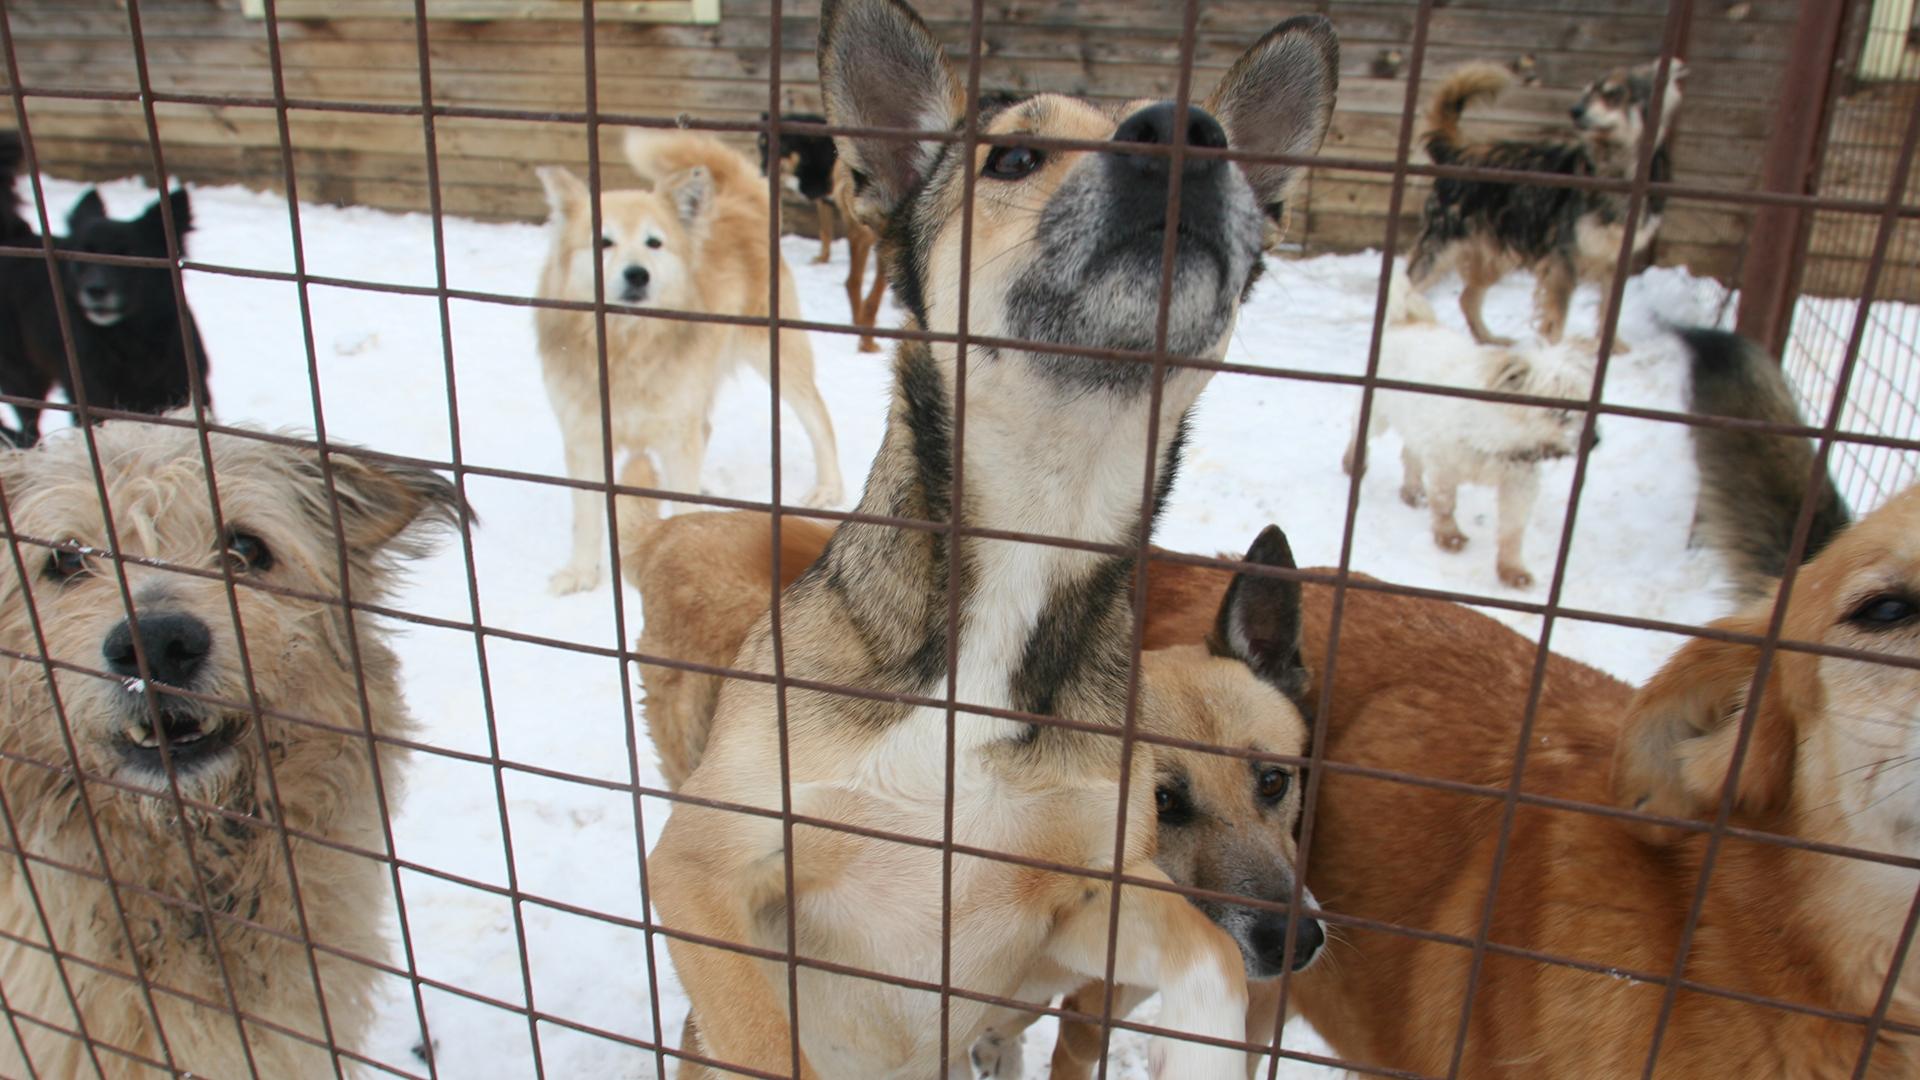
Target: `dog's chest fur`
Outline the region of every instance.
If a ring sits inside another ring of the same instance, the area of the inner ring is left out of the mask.
[[[949,577],[956,577],[960,613],[954,696],[967,705],[1035,712],[1106,727],[1121,723],[1130,653],[1130,559],[1073,549],[968,537],[954,551],[945,532],[849,522],[782,601],[784,667],[788,676],[939,699],[946,696]],[[1072,394],[1048,388],[1025,359],[976,357],[968,373],[963,484],[967,525],[1115,544],[1135,543],[1148,455],[1146,395]],[[1118,738],[960,711],[953,717],[954,842],[1084,866],[1111,866],[1119,767]],[[947,710],[789,689],[786,710],[795,811],[938,840],[945,821]],[[872,841],[848,844],[814,830],[800,830],[792,857],[805,880],[797,926],[802,952],[920,979],[940,978],[943,863],[938,850]],[[955,857],[952,879],[952,974],[957,984],[1010,994],[1062,910],[1081,896],[1075,880],[1002,862]],[[900,351],[890,424],[859,510],[945,523],[951,520],[955,424],[950,368],[921,345]],[[800,974],[808,1056],[824,1075],[888,1076],[894,1064],[924,1063],[938,1034],[937,997],[806,970]],[[690,787],[717,773],[729,797],[779,806],[777,729],[770,689],[732,681],[723,692],[709,754]],[[1205,378],[1189,372],[1169,379],[1158,437],[1162,486],[1179,442],[1180,421]],[[1150,784],[1142,779],[1131,793],[1132,847],[1151,841]],[[952,1036],[963,1047],[984,1019],[984,1008],[954,1000]],[[771,641],[764,623],[741,652],[740,666],[771,671]],[[784,944],[784,919],[770,918],[760,928],[770,946]],[[843,1016],[869,1035],[841,1038],[832,1029]],[[881,1047],[870,1032],[892,1031],[904,1042]]]

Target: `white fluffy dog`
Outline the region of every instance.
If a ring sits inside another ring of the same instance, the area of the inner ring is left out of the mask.
[[[1514,588],[1528,588],[1534,583],[1521,555],[1524,532],[1537,496],[1539,462],[1574,454],[1582,428],[1581,410],[1506,403],[1406,391],[1384,390],[1377,392],[1367,437],[1392,429],[1401,434],[1404,472],[1400,496],[1409,506],[1430,505],[1434,540],[1443,550],[1459,551],[1468,541],[1455,518],[1456,490],[1465,482],[1498,487],[1497,573],[1501,581]],[[1378,373],[1385,379],[1553,398],[1583,399],[1590,393],[1594,370],[1594,344],[1584,340],[1510,347],[1478,344],[1468,333],[1438,324],[1427,300],[1411,287],[1398,264],[1391,279]],[[1361,431],[1357,425],[1342,466],[1352,474]]]

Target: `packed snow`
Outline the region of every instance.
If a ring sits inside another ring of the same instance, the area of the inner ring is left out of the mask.
[[[433,459],[534,472],[563,473],[560,436],[545,399],[527,307],[453,300],[446,343],[435,298],[312,286],[312,347],[321,401],[314,401],[295,285],[194,271],[186,286],[210,352],[213,395],[223,421],[312,429],[322,416],[330,438]],[[400,856],[457,878],[508,885],[502,818],[511,831],[517,889],[576,908],[641,919],[636,835],[655,840],[669,806],[647,799],[640,828],[620,791],[426,754],[418,755],[393,829]],[[1267,522],[1282,524],[1304,566],[1338,561],[1350,490],[1340,464],[1360,395],[1352,386],[1251,375],[1220,375],[1197,406],[1190,451],[1157,542],[1189,552],[1240,551]],[[414,958],[421,976],[503,1002],[532,1003],[539,1013],[642,1040],[676,1039],[686,1006],[663,949],[640,932],[531,901],[521,904],[525,979],[513,905],[495,894],[411,870],[401,874]],[[433,745],[525,766],[626,784],[630,769],[622,672],[612,659],[490,638],[483,651],[491,696],[490,725],[473,634],[409,625],[397,630],[408,700]],[[1686,547],[1696,485],[1684,426],[1606,416],[1578,509],[1562,598],[1570,607],[1694,624],[1725,613],[1713,557]],[[613,585],[559,600],[547,594],[546,578],[566,557],[569,502],[564,488],[471,476],[467,488],[481,523],[473,538],[477,598],[457,543],[417,565],[396,605],[406,610],[572,642],[617,647]],[[1374,440],[1355,525],[1351,566],[1386,579],[1513,600],[1546,599],[1574,463],[1548,462],[1525,548],[1539,583],[1525,593],[1501,586],[1493,571],[1494,492],[1464,489],[1457,516],[1472,542],[1458,554],[1434,546],[1426,513],[1401,504],[1396,436]],[[1332,374],[1364,371],[1381,259],[1367,254],[1273,260],[1240,319],[1229,361]],[[1638,276],[1626,291],[1624,334],[1637,348],[1611,363],[1604,398],[1625,405],[1680,409],[1685,362],[1654,320],[1711,321],[1725,297],[1717,283],[1663,268]],[[433,225],[427,216],[301,205],[306,271],[317,276],[414,286],[434,285]],[[429,987],[422,996],[442,1078],[532,1077],[536,1038],[523,1016]],[[235,188],[195,188],[191,258],[208,264],[289,271],[294,266],[285,199]],[[852,335],[814,334],[819,384],[831,410],[852,492],[882,436],[888,381],[886,357],[856,353]],[[547,238],[540,226],[445,220],[446,265],[451,288],[523,296],[532,290]],[[722,393],[703,485],[713,494],[764,500],[769,495],[767,387],[744,372]],[[1670,636],[1560,618],[1551,626],[1552,647],[1633,681],[1649,675],[1677,642]],[[539,1023],[537,1053],[548,1077],[655,1077],[653,1054],[551,1022]],[[844,321],[845,245],[828,265],[809,264],[817,241],[790,237],[785,245],[807,319]],[[359,1052],[417,1073],[421,1034],[409,985],[391,979],[380,1026]],[[783,490],[793,496],[811,485],[814,465],[795,416],[783,415]],[[1515,276],[1490,294],[1486,313],[1495,327],[1522,331],[1530,314],[1530,281]],[[1143,1040],[1119,1033],[1110,1076],[1146,1077]],[[140,213],[154,194],[133,181],[103,187],[116,216]],[[1052,1024],[1029,1032],[1028,1076],[1045,1076]],[[57,222],[83,187],[51,179],[46,187]],[[1597,297],[1584,289],[1574,307],[1574,331],[1591,332]],[[638,740],[640,781],[662,786],[644,731]],[[1287,1031],[1287,1048],[1330,1052],[1298,1023]],[[1535,636],[1542,619],[1493,609],[1495,616]],[[637,593],[625,590],[626,639],[638,634]],[[1280,1077],[1332,1075],[1299,1062],[1282,1062]],[[1443,318],[1460,323],[1449,292],[1434,296]]]

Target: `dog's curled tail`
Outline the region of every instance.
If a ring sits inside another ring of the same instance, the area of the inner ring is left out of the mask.
[[[616,533],[619,547],[621,575],[631,581],[638,581],[653,551],[652,538],[661,520],[661,501],[635,495],[617,494],[615,498]],[[634,453],[620,470],[618,484],[629,487],[658,488],[660,480],[645,453]]]
[[[626,137],[624,146],[630,166],[648,184],[657,189],[667,180],[697,166],[706,166],[718,190],[742,193],[756,191],[766,195],[767,183],[753,162],[712,135],[690,131],[645,129],[632,129]]]
[[[1438,321],[1435,312],[1427,298],[1413,285],[1404,265],[1398,261],[1394,261],[1390,273],[1386,305],[1385,322],[1387,326],[1429,323]]]
[[[0,243],[35,236],[34,232],[22,214],[22,203],[15,183],[23,160],[23,148],[17,131],[0,132],[0,185],[5,185],[0,191]]]
[[[1506,68],[1490,62],[1472,62],[1457,68],[1442,82],[1429,107],[1424,142],[1431,158],[1436,164],[1446,164],[1454,159],[1457,148],[1463,141],[1459,125],[1464,108],[1477,101],[1491,100],[1510,85],[1512,76]]]
[[[1812,558],[1851,522],[1851,513],[1826,474],[1812,479],[1816,447],[1806,437],[1700,426],[1690,429],[1701,482],[1694,524],[1695,539],[1722,554],[1733,573],[1736,593],[1744,600],[1770,598],[1787,566],[1797,522],[1808,497],[1815,499],[1814,514],[1803,558]],[[1692,357],[1688,409],[1697,415],[1729,417],[1780,424],[1805,424],[1778,361],[1753,344],[1728,332],[1703,328],[1675,329]]]

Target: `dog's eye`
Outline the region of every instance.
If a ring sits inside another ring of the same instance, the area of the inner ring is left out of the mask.
[[[1043,157],[1039,151],[1023,146],[996,146],[988,152],[982,175],[1001,180],[1019,180],[1034,172],[1043,163]]]
[[[266,543],[255,535],[237,530],[229,530],[224,549],[224,555],[230,562],[235,573],[246,573],[263,572],[274,566],[274,558]]]
[[[658,249],[663,247],[663,241],[657,237],[649,237],[645,242],[645,246],[651,249]]]
[[[1851,622],[1868,629],[1876,630],[1889,628],[1903,624],[1913,619],[1920,610],[1916,608],[1914,599],[1905,595],[1888,593],[1871,596],[1857,606],[1847,618]]]
[[[601,250],[606,250],[612,248],[616,242],[610,237],[603,234],[599,239],[599,246]]]
[[[1276,767],[1268,767],[1258,775],[1257,792],[1262,799],[1269,801],[1276,801],[1284,797],[1290,789],[1291,776],[1286,770]]]
[[[44,573],[49,580],[64,581],[88,571],[87,552],[76,545],[56,547],[50,551]]]
[[[1193,807],[1183,792],[1171,786],[1163,785],[1156,788],[1155,795],[1157,815],[1160,823],[1170,825],[1182,825],[1190,821],[1193,815]]]

